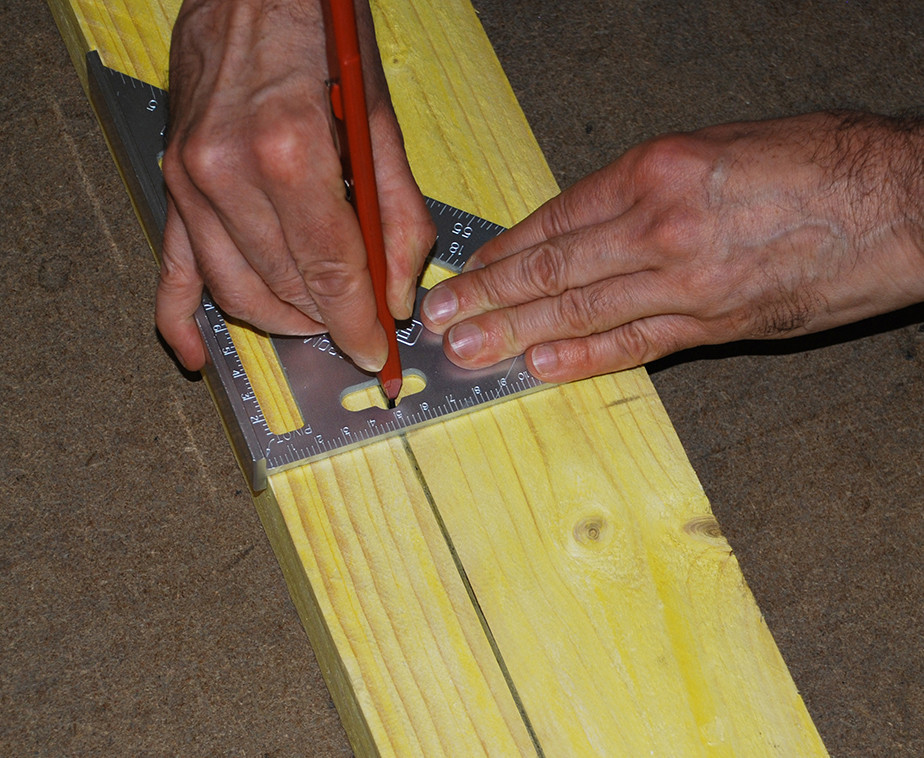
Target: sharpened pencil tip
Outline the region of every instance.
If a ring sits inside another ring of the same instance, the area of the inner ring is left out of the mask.
[[[383,388],[388,402],[389,408],[394,408],[397,403],[397,399],[400,393],[403,383],[401,378],[395,378],[383,382]]]

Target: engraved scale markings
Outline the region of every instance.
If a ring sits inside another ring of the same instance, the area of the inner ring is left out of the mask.
[[[414,315],[408,322],[399,323],[399,347],[406,377],[414,373],[426,383],[422,390],[405,398],[393,409],[371,407],[351,412],[341,404],[345,392],[376,383],[375,376],[360,370],[342,356],[326,334],[305,338],[273,336],[273,345],[306,425],[277,435],[271,431],[219,307],[206,294],[196,316],[210,359],[204,372],[250,486],[257,492],[266,487],[268,474],[323,457],[546,386],[528,372],[522,355],[485,369],[470,371],[455,366],[444,356],[441,337],[423,328],[418,314],[425,289],[418,289]],[[91,99],[153,249],[160,250],[166,214],[165,190],[159,163],[164,148],[168,99],[165,91],[104,66],[95,50],[87,54]],[[501,226],[430,198],[425,201],[437,228],[437,241],[430,260],[458,272],[475,249],[504,230]]]

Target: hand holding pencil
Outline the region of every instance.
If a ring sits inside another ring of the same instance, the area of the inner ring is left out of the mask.
[[[357,214],[345,196],[341,158],[334,140],[325,28],[320,0],[300,0],[298,7],[259,0],[216,2],[185,0],[174,29],[170,77],[171,118],[170,140],[163,164],[168,191],[168,217],[157,297],[157,326],[186,368],[198,370],[206,358],[193,317],[205,285],[226,314],[270,333],[304,335],[326,332],[361,368],[378,373],[386,362],[389,344],[376,301],[398,319],[410,317],[418,272],[433,241],[432,222],[409,168],[378,56],[368,3],[357,2],[355,23],[363,60],[367,123],[375,155],[374,178],[377,183],[386,272],[372,273]],[[373,279],[384,285],[384,297],[375,295]]]

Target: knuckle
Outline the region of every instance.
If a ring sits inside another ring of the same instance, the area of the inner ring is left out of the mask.
[[[534,294],[548,297],[560,294],[565,288],[565,277],[566,259],[562,250],[556,245],[546,242],[535,247],[525,256],[520,260],[520,278],[524,281]]]
[[[286,107],[277,105],[260,114],[257,122],[249,131],[246,148],[248,159],[252,159],[256,171],[271,182],[292,186],[301,185],[309,178],[314,178],[324,184],[330,183],[342,186],[342,169],[339,156],[334,147],[328,120],[315,109],[309,106],[295,114]]]
[[[389,223],[385,230],[389,265],[399,279],[410,278],[417,275],[423,260],[433,247],[436,237],[436,227],[429,215],[424,216],[414,216],[406,223]]]
[[[714,151],[703,138],[688,134],[669,134],[649,141],[639,146],[634,154],[634,180],[641,193],[661,200],[680,197],[702,198],[707,194],[716,168],[713,164]]]
[[[473,311],[486,311],[494,310],[507,304],[505,294],[509,288],[510,282],[491,268],[487,267],[464,273],[460,276],[452,278],[444,285],[452,289],[458,299],[459,307],[459,313],[465,313]]]
[[[653,354],[651,343],[645,331],[638,322],[633,321],[621,326],[616,332],[616,336],[619,347],[624,354],[628,356],[630,361],[637,366],[642,365],[652,358]]]
[[[562,235],[572,230],[576,226],[575,221],[582,214],[582,196],[580,192],[564,192],[546,202],[537,215],[540,222],[540,230],[544,239],[551,239]]]
[[[281,300],[300,308],[310,305],[312,301],[304,280],[298,271],[289,266],[277,271],[270,272],[266,277],[267,284],[276,296]]]
[[[698,213],[685,206],[674,206],[653,218],[647,236],[656,249],[663,251],[683,251],[700,248],[703,235],[702,221]]]
[[[186,138],[173,154],[169,148],[164,158],[164,174],[168,182],[180,171],[184,172],[197,187],[207,194],[218,188],[227,187],[232,171],[231,147],[225,142],[196,133]]]
[[[209,290],[219,306],[227,316],[250,324],[259,317],[259,309],[254,297],[245,291],[237,288],[226,286],[220,286]]]
[[[662,182],[677,178],[678,174],[682,174],[692,165],[698,163],[693,138],[688,135],[679,133],[663,135],[640,145],[638,156],[638,169],[648,178]]]
[[[583,289],[571,289],[564,291],[558,299],[557,318],[565,327],[568,333],[575,336],[584,336],[593,332],[598,318],[600,307],[600,298],[593,294],[592,290],[585,288]]]
[[[305,138],[298,126],[285,119],[280,119],[256,128],[251,138],[251,149],[258,172],[271,179],[286,183],[305,176],[309,168],[309,162]]]
[[[191,278],[190,273],[187,267],[182,265],[171,255],[164,254],[161,259],[159,271],[159,282],[161,287],[168,289],[175,289]]]
[[[357,272],[342,261],[332,260],[316,261],[309,267],[302,272],[304,285],[321,307],[344,298],[357,287]]]
[[[180,152],[179,143],[175,141],[171,141],[166,148],[163,157],[161,167],[164,178],[168,186],[174,186],[181,175],[186,173],[182,163]]]

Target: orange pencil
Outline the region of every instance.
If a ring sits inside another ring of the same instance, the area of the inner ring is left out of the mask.
[[[386,262],[383,232],[375,175],[370,131],[365,96],[359,42],[353,0],[327,0],[324,4],[331,105],[338,127],[344,179],[350,189],[366,250],[368,265],[374,289],[378,318],[388,336],[388,358],[378,377],[389,403],[393,405],[401,390],[403,380],[394,320],[388,308],[386,298]]]

